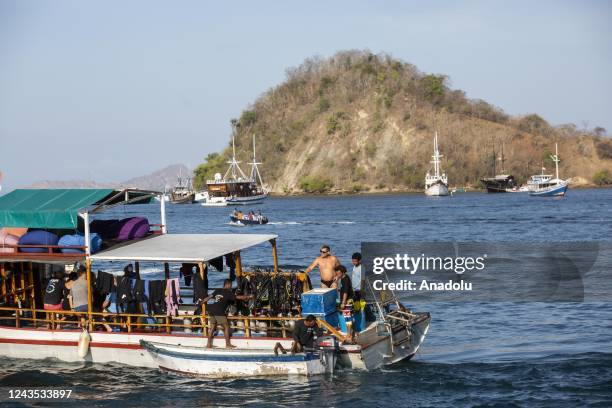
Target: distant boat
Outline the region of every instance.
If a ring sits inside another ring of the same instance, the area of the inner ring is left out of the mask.
[[[268,191],[264,188],[263,181],[257,165],[262,164],[256,160],[255,149],[255,136],[253,136],[253,158],[251,163],[251,172],[248,178],[240,167],[235,155],[235,150],[234,139],[232,138],[233,157],[228,161],[229,167],[224,176],[219,173],[215,174],[214,180],[207,180],[207,194],[202,204],[205,206],[216,206],[235,205],[254,204],[261,203],[268,195]]]
[[[176,204],[190,204],[195,202],[195,193],[192,187],[190,177],[183,178],[179,175],[177,182],[170,194],[170,202]]]
[[[487,190],[488,193],[498,193],[515,192],[519,192],[515,178],[511,175],[504,174],[504,166],[503,145],[502,143],[501,155],[499,159],[501,162],[501,174],[496,174],[496,161],[498,160],[496,157],[495,151],[493,151],[493,177],[483,178],[482,177],[481,181]]]
[[[558,156],[558,148],[556,142],[555,147],[555,154],[550,156],[555,163],[556,173],[556,177],[552,180],[550,175],[539,175],[539,178],[533,178],[537,176],[532,176],[531,180],[534,184],[532,188],[529,192],[530,196],[550,197],[555,196],[564,196],[568,187],[568,181],[559,179],[559,171],[558,164],[560,160]]]
[[[441,173],[440,166],[440,160],[443,156],[439,154],[437,132],[435,132],[434,141],[434,151],[431,162],[434,166],[434,173],[433,175],[427,172],[425,179],[425,194],[429,196],[448,196],[449,194],[447,177],[445,173],[439,174]]]

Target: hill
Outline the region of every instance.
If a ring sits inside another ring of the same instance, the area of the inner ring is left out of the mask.
[[[153,172],[147,175],[133,178],[122,182],[111,183],[102,183],[90,180],[45,180],[34,183],[27,187],[32,188],[129,188],[136,188],[157,191],[164,191],[164,188],[170,189],[176,184],[179,174],[187,175],[191,172],[189,168],[181,164],[175,164]]]
[[[447,172],[451,186],[479,186],[479,178],[492,174],[493,152],[504,145],[505,171],[514,175],[523,183],[530,174],[539,173],[542,165],[553,170],[549,155],[558,141],[562,176],[573,179],[574,184],[588,184],[598,172],[612,172],[612,142],[605,137],[605,129],[582,130],[571,124],[553,126],[537,114],[514,117],[482,100],[468,99],[463,91],[450,88],[448,76],[422,73],[414,66],[383,54],[375,55],[366,51],[343,51],[328,59],[310,58],[299,66],[288,70],[286,81],[263,94],[236,119],[232,119],[239,161],[247,162],[250,154],[252,134],[257,136],[258,157],[263,162],[261,170],[272,191],[278,193],[340,191],[382,191],[421,190],[432,152],[433,131],[438,130],[441,151],[444,156],[443,169]],[[194,172],[196,186],[201,186],[216,172],[224,172],[229,148],[218,154],[211,154]]]

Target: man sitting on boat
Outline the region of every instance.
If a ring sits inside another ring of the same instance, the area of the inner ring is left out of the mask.
[[[210,324],[208,336],[207,348],[212,348],[213,344],[213,338],[217,325],[221,326],[224,333],[226,348],[234,348],[230,341],[230,326],[227,318],[226,311],[229,304],[237,299],[240,300],[245,300],[250,299],[254,295],[235,295],[231,289],[232,285],[231,279],[225,279],[223,289],[217,289],[209,296],[202,300],[207,304],[206,308],[209,321]]]
[[[302,352],[306,349],[312,349],[314,346],[314,340],[322,335],[322,330],[318,325],[314,315],[307,315],[305,319],[297,321],[293,333],[293,342],[291,350],[292,353]]]
[[[305,271],[306,275],[316,267],[318,267],[320,272],[321,287],[326,288],[332,287],[335,275],[334,271],[340,264],[338,258],[331,254],[331,248],[327,245],[322,245],[320,251],[320,256],[316,258],[313,262]]]

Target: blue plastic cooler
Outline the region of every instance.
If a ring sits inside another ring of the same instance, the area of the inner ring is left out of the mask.
[[[301,296],[302,315],[305,316],[309,314],[312,314],[316,316],[325,316],[330,314],[336,312],[336,308],[337,290],[332,288],[317,288],[303,293]]]

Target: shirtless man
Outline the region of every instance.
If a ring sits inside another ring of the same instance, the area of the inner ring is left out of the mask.
[[[315,267],[318,267],[320,272],[321,288],[330,288],[334,280],[336,267],[340,265],[339,259],[330,253],[331,251],[329,245],[323,245],[320,250],[320,256],[316,258],[313,262],[305,271],[307,274],[312,271]]]

